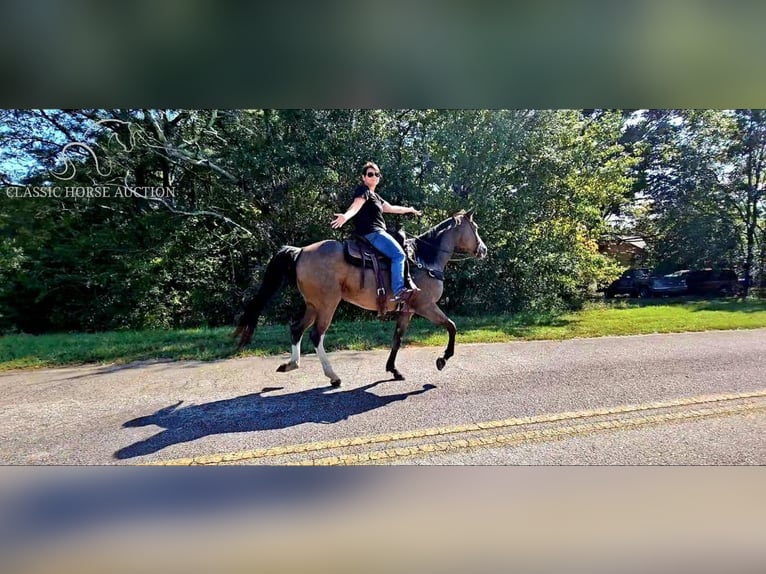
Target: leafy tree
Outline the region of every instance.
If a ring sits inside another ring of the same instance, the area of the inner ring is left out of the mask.
[[[282,243],[299,245],[347,234],[329,229],[332,214],[347,205],[362,163],[373,158],[385,171],[380,193],[392,202],[417,206],[426,212],[422,220],[402,222],[410,233],[418,233],[462,208],[474,207],[492,257],[487,261],[453,265],[445,285],[445,303],[450,310],[468,313],[577,305],[587,285],[610,278],[616,267],[598,252],[597,241],[607,228],[606,215],[629,204],[635,153],[624,142],[624,116],[619,112],[504,110],[86,110],[18,110],[3,112],[0,136],[5,185],[109,186],[113,197],[10,198],[0,204],[0,311],[3,328],[30,331],[163,327],[230,324],[250,283],[257,283],[270,257]],[[276,303],[267,319],[284,319],[299,304],[295,293]],[[119,188],[136,191],[118,199],[114,195]],[[340,316],[359,316],[356,310],[344,309]],[[151,192],[157,189],[172,190],[171,195]],[[29,176],[18,175],[32,165]]]
[[[742,270],[748,285],[757,258],[764,189],[764,123],[763,110],[652,110],[645,113],[632,134],[634,140],[642,140],[646,144],[637,182],[637,197],[646,199],[645,208],[639,209],[636,228],[640,233],[651,240],[653,261],[662,270],[696,267],[735,267]]]
[[[648,239],[653,263],[661,271],[670,271],[683,268],[735,265],[739,259],[739,227],[733,212],[727,204],[722,178],[727,168],[727,144],[732,127],[731,118],[719,111],[651,110],[644,115],[641,126],[645,145],[640,176],[637,180],[637,196],[644,201],[637,224],[637,232]]]
[[[762,241],[764,235],[762,222],[764,214],[766,191],[766,110],[736,110],[734,117],[736,121],[736,129],[728,150],[733,169],[727,180],[726,190],[728,199],[734,207],[744,227],[745,247],[743,270],[745,279],[745,295],[750,287],[757,253],[759,234]],[[764,271],[762,266],[760,273]]]

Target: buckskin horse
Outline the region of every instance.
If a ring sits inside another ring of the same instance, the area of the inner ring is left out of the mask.
[[[299,368],[301,343],[304,332],[313,325],[310,337],[321,362],[324,373],[335,387],[341,385],[341,380],[331,366],[324,348],[324,338],[339,302],[343,300],[365,309],[396,313],[396,323],[391,350],[386,366],[386,371],[392,373],[395,380],[404,380],[404,376],[396,369],[395,362],[401,341],[415,313],[447,329],[449,337],[444,355],[436,360],[437,369],[442,370],[454,352],[456,324],[436,305],[443,292],[444,270],[455,253],[461,253],[468,257],[485,258],[488,249],[480,237],[472,209],[467,212],[462,211],[443,221],[425,233],[407,241],[413,280],[421,290],[405,307],[387,297],[381,301],[383,308],[377,306],[380,288],[376,288],[376,273],[371,269],[357,267],[348,262],[344,253],[344,242],[325,240],[303,247],[283,246],[268,264],[259,291],[246,305],[233,336],[240,336],[239,347],[243,347],[251,341],[259,317],[266,304],[285,282],[296,285],[304,299],[306,306],[303,317],[291,324],[291,356],[289,362],[279,365],[278,372],[287,372]],[[383,273],[385,293],[391,293],[389,273]]]

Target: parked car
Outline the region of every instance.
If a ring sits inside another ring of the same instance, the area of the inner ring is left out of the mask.
[[[681,295],[687,293],[688,288],[686,278],[690,271],[688,270],[682,270],[669,274],[650,278],[648,284],[641,289],[639,293],[640,297],[647,297],[669,295]]]
[[[750,289],[766,289],[766,277],[763,277],[759,282],[756,277],[751,277]],[[740,278],[738,283],[740,292],[744,292],[745,282],[745,277]]]
[[[606,298],[612,298],[618,295],[628,295],[632,297],[638,297],[641,292],[648,284],[651,274],[650,269],[640,268],[629,269],[624,272],[621,277],[614,281],[604,290]]]
[[[692,270],[687,274],[686,279],[689,295],[708,295],[729,296],[737,294],[740,289],[738,276],[733,270],[727,269],[716,270],[710,269]]]

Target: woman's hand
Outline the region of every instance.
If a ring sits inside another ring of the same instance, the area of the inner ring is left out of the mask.
[[[355,216],[363,206],[365,202],[365,197],[356,197],[346,212],[341,214],[337,213],[335,214],[335,219],[331,222],[331,226],[333,229],[337,229],[344,225],[347,221]]]
[[[337,213],[333,215],[335,215],[335,219],[331,222],[331,227],[334,229],[338,229],[344,225],[347,221],[347,218],[345,214],[337,214]]]
[[[423,212],[411,207],[411,213],[418,216],[422,216],[423,214]]]

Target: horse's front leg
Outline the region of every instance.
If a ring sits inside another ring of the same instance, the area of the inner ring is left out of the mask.
[[[334,371],[330,363],[324,348],[324,337],[331,323],[334,312],[341,298],[337,300],[318,310],[317,317],[314,326],[311,331],[310,336],[322,365],[324,373],[330,380],[331,385],[334,387],[340,386],[341,380]]]
[[[289,362],[281,364],[276,371],[281,372],[288,372],[298,368],[300,364],[300,358],[301,342],[304,332],[316,321],[316,311],[312,306],[307,305],[302,319],[293,322],[291,326],[291,357]]]
[[[386,364],[386,371],[392,373],[394,377],[394,380],[405,380],[405,378],[396,368],[395,363],[398,351],[401,345],[401,341],[408,328],[413,315],[412,311],[398,314],[397,320],[392,343],[391,351]]]
[[[443,356],[437,359],[436,364],[438,370],[442,370],[446,365],[446,361],[454,355],[454,350],[456,330],[456,324],[434,303],[421,308],[416,306],[415,312],[437,325],[445,327],[449,334],[448,344]]]

